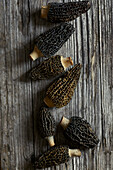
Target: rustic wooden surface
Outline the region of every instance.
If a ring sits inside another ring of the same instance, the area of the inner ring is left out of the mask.
[[[38,60],[34,62],[30,59],[29,54],[33,48],[35,39],[39,34],[52,27],[54,25],[40,19],[40,7],[50,1],[42,0],[0,0],[0,82],[0,100],[1,104],[0,111],[0,155],[1,161],[0,165],[2,170],[30,170],[34,169],[29,161],[25,160],[33,153],[38,155],[46,151],[49,147],[46,141],[39,136],[37,126],[37,120],[39,109],[44,97],[46,88],[52,80],[34,82],[28,79],[27,75],[27,71],[37,64],[41,62],[43,59]],[[64,115],[69,118],[73,115],[80,116],[88,120],[96,132],[100,140],[100,142],[95,150],[90,150],[83,152],[81,158],[73,158],[67,163],[56,167],[48,168],[48,170],[108,170],[113,170],[113,89],[113,0],[92,0],[92,6],[90,10],[74,21],[72,21],[76,29],[75,33],[71,37],[58,52],[57,54],[61,54],[65,56],[72,56],[75,64],[79,62],[83,64],[81,77],[72,100],[67,106],[60,109],[50,109],[56,120],[56,126],[58,124],[63,114]],[[62,137],[63,130],[58,125],[55,139],[58,144],[65,141]],[[64,0],[64,2],[68,2],[68,0]]]

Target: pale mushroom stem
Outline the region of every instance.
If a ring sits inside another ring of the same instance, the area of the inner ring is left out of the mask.
[[[77,156],[81,156],[81,151],[78,149],[69,149],[69,155],[70,157]]]
[[[65,129],[66,129],[70,122],[71,121],[63,116],[61,120],[60,125]]]
[[[47,98],[49,97],[47,95],[44,99],[45,104],[49,107],[52,108],[50,107],[54,107],[54,105],[51,99]]]
[[[72,65],[73,65],[73,61],[71,57],[63,58],[65,57],[61,56],[61,61],[62,65],[64,68],[65,69]]]
[[[34,60],[35,60],[40,57],[43,57],[44,56],[41,52],[37,47],[36,44],[33,51],[30,55],[30,57]]]
[[[49,8],[48,6],[42,6],[41,9],[41,18],[47,19],[48,12]]]
[[[46,139],[51,147],[55,145],[54,141],[54,137],[52,136],[48,136],[50,137],[46,137]]]
[[[87,5],[89,7],[91,7],[91,2],[88,2]]]

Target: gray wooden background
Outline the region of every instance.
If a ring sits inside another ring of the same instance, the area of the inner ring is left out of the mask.
[[[37,120],[39,109],[44,97],[46,88],[52,80],[40,81],[34,82],[28,79],[27,72],[34,66],[41,62],[43,59],[38,60],[33,62],[30,58],[29,55],[34,45],[35,38],[41,33],[54,26],[46,21],[40,19],[40,9],[42,4],[45,5],[51,1],[41,0],[0,0],[0,100],[1,104],[0,111],[0,159],[1,157],[0,169],[5,170],[30,170],[34,169],[30,163],[31,162],[26,160],[33,152],[37,155],[41,154],[49,148],[48,143],[39,136],[37,126]],[[81,158],[73,158],[67,163],[56,167],[48,168],[48,170],[108,170],[113,170],[113,92],[113,0],[92,0],[92,6],[90,10],[74,21],[72,21],[76,29],[75,33],[71,37],[56,54],[61,54],[67,57],[70,56],[73,58],[75,64],[79,62],[83,64],[81,77],[72,100],[67,106],[60,109],[56,109],[54,108],[50,110],[56,120],[56,124],[57,126],[63,114],[68,118],[74,115],[83,117],[90,123],[100,139],[100,142],[95,150],[90,150],[83,152]],[[63,143],[62,133],[63,133],[62,129],[58,125],[55,138],[56,143]],[[68,2],[68,0],[63,0],[65,1],[56,0],[56,2]]]

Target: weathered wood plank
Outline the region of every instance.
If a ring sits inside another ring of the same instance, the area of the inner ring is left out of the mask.
[[[40,9],[42,4],[45,5],[49,2],[53,2],[53,0],[44,1],[14,0],[1,0],[0,3],[0,55],[1,53],[0,62],[0,73],[1,77],[0,86],[0,98],[1,104],[0,111],[0,155],[1,163],[0,165],[2,170],[30,170],[34,169],[29,161],[24,158],[29,156],[33,152],[37,155],[41,154],[49,148],[47,142],[40,137],[38,133],[37,122],[39,109],[43,101],[46,88],[53,80],[39,81],[33,82],[27,78],[26,72],[34,66],[42,61],[42,58],[34,62],[29,59],[29,54],[33,47],[35,38],[41,33],[54,26],[55,25],[41,19],[40,18]],[[88,13],[83,15],[75,20],[71,22],[75,27],[76,31],[57,53],[57,54],[61,54],[67,57],[72,56],[75,64],[80,62],[83,65],[81,77],[72,100],[67,106],[60,109],[54,108],[50,110],[56,121],[57,129],[55,138],[56,144],[64,143],[66,139],[63,139],[62,128],[58,126],[60,120],[63,115],[70,117],[73,115],[80,116],[86,119],[90,123],[100,139],[100,143],[97,148],[82,153],[81,158],[72,158],[68,163],[55,167],[49,168],[47,169],[68,170],[105,170],[113,170],[113,115],[112,117],[113,109],[113,32],[113,4],[112,0],[92,0],[92,6]],[[68,2],[68,0],[61,0],[58,2]]]

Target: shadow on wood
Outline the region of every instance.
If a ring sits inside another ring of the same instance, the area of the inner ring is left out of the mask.
[[[48,22],[47,20],[40,17],[41,11],[41,9],[40,9],[38,10],[33,13],[32,12],[30,16],[31,20],[33,26],[34,25],[38,27],[41,26],[43,26],[44,29],[44,27],[49,28],[50,26],[54,26],[56,24]],[[36,20],[38,19],[38,21],[36,24]]]

